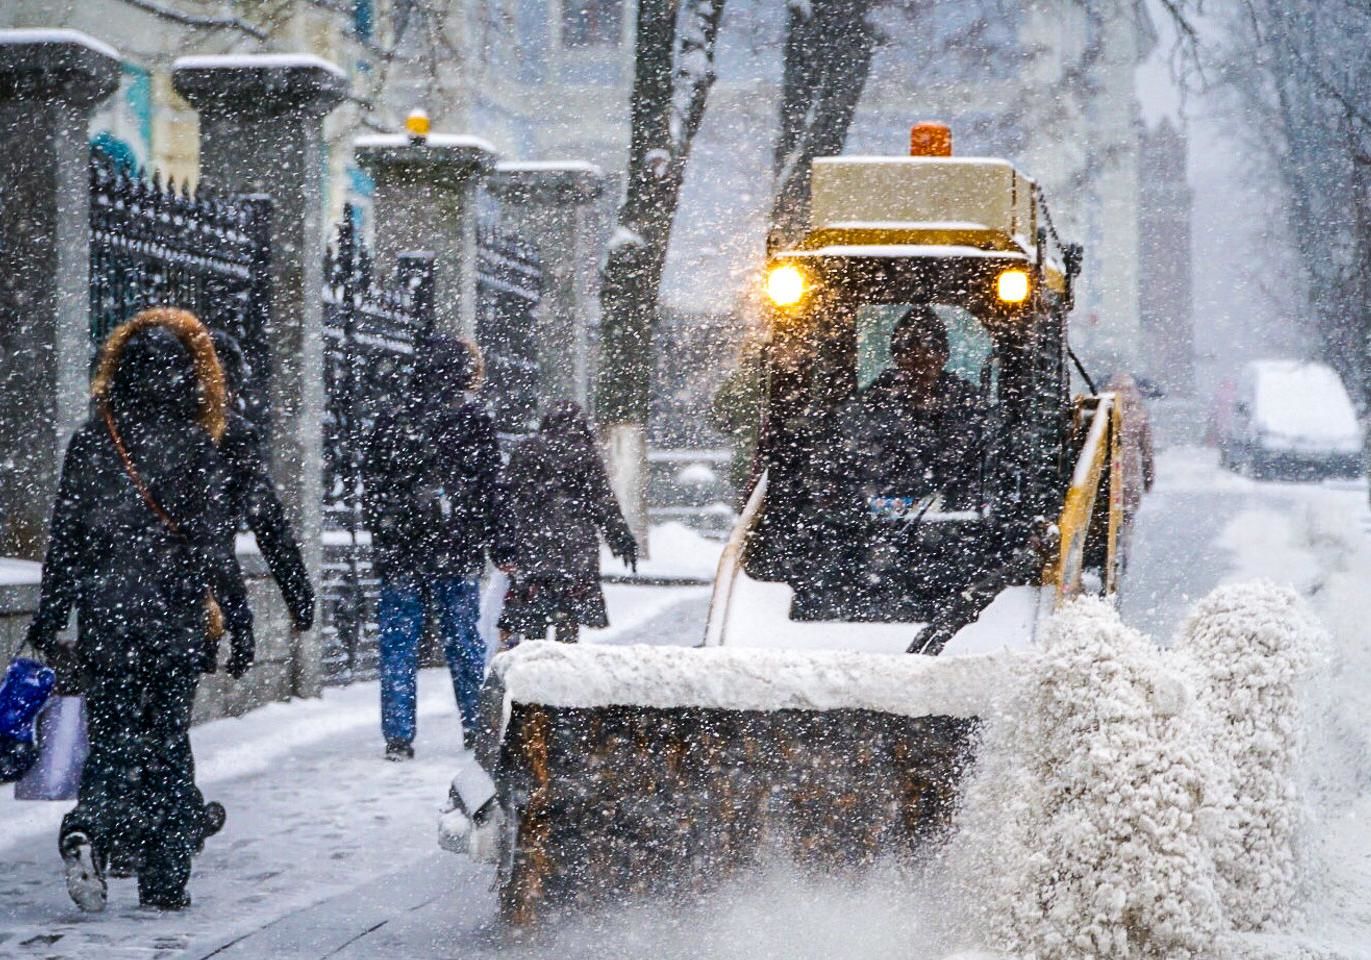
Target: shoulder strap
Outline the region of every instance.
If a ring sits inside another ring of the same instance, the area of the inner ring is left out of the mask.
[[[101,412],[108,431],[126,473],[148,507],[173,534],[181,535],[180,527],[175,521],[154,498],[139,474],[129,455],[116,426],[112,413],[107,406],[102,405]]]

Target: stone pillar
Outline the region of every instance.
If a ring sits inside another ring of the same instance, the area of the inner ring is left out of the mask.
[[[508,162],[499,164],[489,183],[491,191],[508,205],[517,234],[535,244],[544,270],[543,302],[535,332],[540,369],[540,400],[544,405],[557,397],[573,399],[585,407],[588,393],[587,330],[594,306],[590,283],[600,251],[592,242],[589,205],[604,192],[605,177],[596,165],[578,161],[559,162]]]
[[[270,364],[270,445],[273,476],[316,586],[321,568],[322,428],[324,397],[321,289],[326,227],[324,201],[326,166],[323,119],[347,95],[347,76],[333,64],[312,55],[196,56],[175,61],[173,87],[199,111],[201,183],[226,192],[265,194],[271,198],[272,297],[268,341]],[[317,630],[294,638],[291,685],[296,695],[315,696],[320,690],[321,646]]]
[[[421,136],[399,134],[359,137],[355,142],[355,161],[375,182],[373,201],[377,266],[387,276],[396,268],[399,254],[409,251],[433,252],[436,260],[435,323],[437,331],[476,340],[476,233],[475,188],[494,166],[496,154],[490,143],[475,137],[440,134]]]
[[[84,34],[65,30],[0,30],[0,128],[4,133],[4,148],[0,152],[0,520],[0,554],[40,560],[46,544],[47,528],[66,441],[87,415],[91,346],[89,330],[89,119],[94,108],[118,87],[120,54]]]

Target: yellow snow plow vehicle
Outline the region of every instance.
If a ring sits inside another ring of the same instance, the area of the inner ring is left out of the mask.
[[[1120,571],[1121,411],[1109,394],[1071,397],[1067,318],[1081,251],[1058,242],[1038,187],[1005,160],[944,156],[820,158],[812,172],[812,228],[801,243],[771,255],[764,278],[769,327],[764,366],[765,402],[754,490],[721,558],[703,647],[526,644],[496,658],[487,689],[492,736],[456,780],[439,832],[443,846],[499,863],[500,903],[506,921],[525,924],[558,907],[700,890],[776,851],[826,870],[885,857],[915,857],[949,822],[980,717],[1053,606],[1078,592],[1112,593]]]

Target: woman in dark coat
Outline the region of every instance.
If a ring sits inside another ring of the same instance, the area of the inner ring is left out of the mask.
[[[499,623],[500,630],[526,638],[543,638],[551,624],[559,641],[575,642],[580,625],[602,628],[609,624],[599,578],[599,534],[603,534],[614,554],[636,569],[636,544],[612,492],[590,428],[577,404],[565,402],[552,409],[543,419],[537,434],[519,443],[512,452],[503,479],[506,503],[495,559],[511,576],[511,585]]]
[[[191,858],[218,824],[196,787],[188,731],[197,680],[208,659],[211,624],[221,621],[232,637],[229,673],[241,677],[253,659],[252,621],[238,567],[222,536],[226,472],[215,442],[224,432],[223,378],[206,330],[193,315],[174,309],[145,311],[115,331],[106,342],[94,382],[95,415],[75,433],[67,448],[43,571],[39,608],[28,634],[35,647],[53,659],[69,655],[57,638],[74,606],[79,620],[74,660],[84,683],[90,751],[83,771],[77,806],[63,820],[59,842],[72,898],[82,910],[101,911],[107,898],[104,874],[137,874],[140,903],[150,908],[181,909],[190,903],[186,890]]]

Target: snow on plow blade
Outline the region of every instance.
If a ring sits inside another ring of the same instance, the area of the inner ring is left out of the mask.
[[[884,857],[910,858],[950,820],[962,772],[971,756],[980,710],[986,707],[1013,659],[1008,655],[941,660],[833,652],[577,646],[526,644],[495,662],[494,683],[503,686],[504,712],[496,774],[506,833],[500,880],[502,913],[510,923],[528,923],[557,907],[586,905],[627,896],[675,896],[706,889],[764,855],[785,852],[798,863],[830,871]]]

